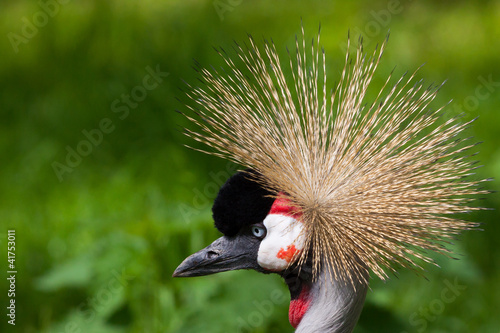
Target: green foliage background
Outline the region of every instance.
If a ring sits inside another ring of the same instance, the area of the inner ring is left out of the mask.
[[[288,291],[278,277],[249,272],[232,272],[200,278],[173,280],[170,275],[183,258],[219,237],[210,219],[211,202],[219,186],[237,167],[182,147],[191,142],[178,131],[187,123],[175,110],[185,110],[184,81],[197,85],[193,58],[206,67],[222,65],[212,46],[223,46],[230,54],[233,40],[244,42],[248,32],[258,40],[271,37],[284,57],[287,45],[291,49],[302,18],[307,35],[314,36],[320,23],[332,83],[341,72],[348,29],[354,41],[363,33],[367,50],[371,50],[391,31],[389,44],[373,84],[375,92],[396,64],[396,77],[425,63],[419,74],[427,83],[447,81],[433,106],[438,107],[450,101],[449,116],[465,112],[464,121],[480,116],[468,133],[483,142],[478,157],[485,166],[477,170],[478,177],[500,177],[499,131],[500,127],[500,1],[279,1],[215,0],[163,1],[97,0],[49,1],[3,0],[0,5],[0,171],[0,268],[1,332],[292,332],[287,319]],[[467,215],[470,220],[483,222],[483,231],[467,232],[454,246],[460,261],[435,256],[441,268],[425,265],[425,279],[405,270],[385,283],[374,279],[356,332],[500,332],[500,283],[499,210]],[[82,132],[97,129],[102,119],[109,118],[113,128],[93,150],[59,179],[54,170],[54,161],[65,165],[69,148],[76,149],[86,138]],[[111,105],[143,82],[148,67],[170,74],[121,120]],[[7,324],[7,229],[16,229],[17,244],[16,327]],[[480,204],[495,209],[500,205],[498,194],[491,194]],[[40,25],[30,37],[22,36],[28,21]],[[486,183],[487,189],[498,190],[498,181]],[[43,14],[47,3],[57,4],[50,7],[53,15]],[[449,284],[459,284],[461,289],[449,290]]]

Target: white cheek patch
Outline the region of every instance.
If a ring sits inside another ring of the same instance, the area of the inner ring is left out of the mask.
[[[260,244],[257,260],[259,265],[267,270],[276,271],[281,271],[287,268],[290,262],[292,262],[303,249],[305,240],[302,223],[291,216],[276,214],[270,214],[264,219],[263,223],[267,230],[267,234]]]

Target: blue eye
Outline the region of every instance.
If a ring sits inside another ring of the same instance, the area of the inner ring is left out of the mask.
[[[259,225],[255,225],[251,227],[252,234],[256,237],[261,239],[265,237],[267,232],[265,227]]]

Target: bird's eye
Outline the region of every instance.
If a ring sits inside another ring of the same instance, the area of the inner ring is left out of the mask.
[[[252,234],[256,237],[263,239],[266,235],[266,228],[262,226],[258,225],[255,225],[251,227]]]

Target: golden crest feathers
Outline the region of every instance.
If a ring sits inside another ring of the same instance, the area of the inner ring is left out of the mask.
[[[439,87],[425,89],[420,82],[415,82],[415,73],[400,78],[391,86],[390,75],[372,104],[365,104],[366,94],[385,47],[385,42],[368,57],[363,50],[361,40],[352,60],[348,50],[339,83],[331,94],[327,92],[327,77],[324,51],[319,48],[319,36],[306,46],[303,28],[301,38],[296,39],[296,57],[289,55],[290,69],[285,72],[273,43],[265,41],[262,51],[250,36],[248,47],[236,45],[236,56],[242,67],[220,50],[229,71],[222,73],[212,70],[200,69],[204,86],[191,88],[189,95],[197,107],[189,107],[196,115],[186,115],[196,126],[196,130],[187,130],[188,135],[215,150],[214,154],[258,171],[262,176],[261,182],[270,189],[286,193],[294,204],[301,209],[308,247],[312,249],[313,273],[327,268],[337,280],[367,282],[364,277],[369,269],[382,279],[387,277],[386,270],[394,270],[394,264],[417,269],[419,261],[433,262],[422,250],[430,250],[445,254],[449,252],[444,246],[456,233],[475,227],[476,223],[456,219],[451,215],[481,209],[470,205],[474,195],[487,193],[477,187],[482,180],[465,179],[471,172],[474,163],[463,153],[475,144],[456,138],[469,123],[461,123],[455,118],[439,121],[440,109],[429,108]],[[308,254],[304,252],[299,260],[303,262]]]

